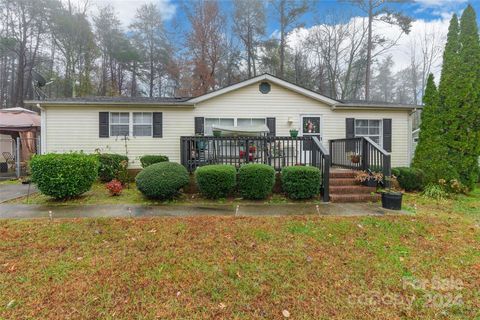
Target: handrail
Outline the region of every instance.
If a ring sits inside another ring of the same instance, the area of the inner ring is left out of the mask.
[[[313,141],[318,149],[320,153],[320,157],[321,157],[319,166],[322,174],[323,201],[328,203],[330,199],[329,192],[329,184],[330,174],[331,160],[329,150],[325,148],[318,138],[314,136]],[[323,158],[323,164],[321,162]]]
[[[388,152],[375,142],[369,137],[361,137],[367,141],[380,152],[384,155],[387,156],[388,156],[391,154]]]

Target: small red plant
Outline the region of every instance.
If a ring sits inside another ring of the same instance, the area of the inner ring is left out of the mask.
[[[118,180],[115,179],[105,184],[106,187],[109,191],[112,196],[116,196],[120,195],[123,189],[122,183]]]

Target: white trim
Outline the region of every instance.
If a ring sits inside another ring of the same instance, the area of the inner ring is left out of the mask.
[[[47,133],[47,126],[46,128],[47,120],[47,116],[46,109],[39,106],[38,106],[41,112],[40,114],[41,118],[41,122],[40,139],[40,148],[41,154],[46,154],[47,152],[47,148],[46,150],[47,144],[47,139],[46,141]]]
[[[320,101],[329,105],[333,105],[338,104],[338,101],[332,99],[309,90],[288,82],[275,77],[268,74],[264,74],[238,83],[215,91],[210,93],[205,94],[195,98],[188,100],[188,102],[196,104],[213,98],[226,93],[263,81],[267,81],[275,84],[316,100]]]

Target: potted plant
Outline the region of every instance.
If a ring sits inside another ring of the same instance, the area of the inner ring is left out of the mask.
[[[355,176],[355,180],[361,182],[363,186],[364,185],[370,187],[377,187],[379,182],[383,181],[383,174],[379,172],[374,172],[370,173],[366,171],[359,171]]]
[[[295,138],[297,137],[299,132],[298,129],[292,129],[288,132],[290,132],[290,137]]]
[[[399,191],[395,191],[392,187],[393,183],[392,183],[396,178],[396,177],[392,175],[391,177],[386,177],[386,180],[390,182],[388,188],[381,192],[381,195],[382,207],[386,209],[395,210],[401,210],[402,204],[403,193]]]
[[[353,153],[350,156],[350,161],[355,164],[358,164],[360,162],[361,156],[359,154]]]

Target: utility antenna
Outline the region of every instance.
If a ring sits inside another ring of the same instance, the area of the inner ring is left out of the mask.
[[[35,94],[37,99],[42,100],[43,100],[49,97],[46,94],[43,90],[43,88],[52,83],[53,83],[53,80],[48,81],[39,73],[36,70],[32,69],[32,80],[34,92]]]

